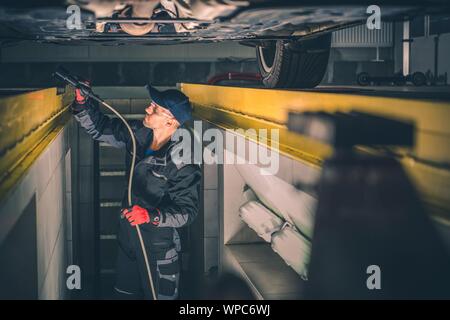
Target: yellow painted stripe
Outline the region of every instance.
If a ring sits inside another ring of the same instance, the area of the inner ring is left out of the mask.
[[[0,126],[1,133],[0,138],[0,153],[8,149],[13,147],[17,142],[21,140],[39,127],[43,123],[59,112],[62,108],[68,104],[72,93],[70,92],[58,96],[56,88],[50,88],[21,94],[0,98],[0,119],[2,119]]]
[[[70,114],[68,110],[68,104],[73,98],[73,91],[69,91],[62,95],[56,95],[56,88],[51,88],[0,99],[0,117],[2,117],[2,134],[0,143],[2,155],[0,162],[0,199],[6,196],[8,192],[19,180],[27,171],[47,146],[64,126],[70,118]],[[13,121],[15,116],[18,121]]]
[[[301,91],[275,90],[202,85],[198,84],[181,84],[181,89],[191,100],[197,104],[227,109],[279,123],[286,123],[288,110],[300,112],[317,110],[326,111],[348,111],[353,109],[393,117],[416,120],[418,128],[427,130],[450,133],[450,129],[445,118],[441,116],[450,114],[448,108],[450,104],[446,102],[370,96],[351,94],[329,93]]]
[[[199,105],[194,105],[194,117],[199,118],[212,123],[217,126],[223,129],[234,129],[241,128],[245,130],[250,129],[260,130],[261,129],[279,129],[279,152],[300,161],[304,161],[314,166],[320,166],[324,158],[330,156],[333,149],[329,146],[318,142],[306,137],[298,135],[288,130],[286,126],[259,119],[218,108],[210,108]],[[240,132],[248,138],[258,142],[252,134],[246,134],[246,132]],[[268,145],[271,146],[270,133],[267,135]],[[302,148],[294,147],[296,146],[302,146]]]
[[[414,121],[417,129],[416,140],[416,146],[413,151],[416,156],[425,158],[435,161],[443,161],[450,162],[450,149],[448,145],[442,148],[444,142],[450,141],[450,127],[447,122],[450,117],[450,103],[446,102],[367,96],[352,94],[323,93],[303,91],[273,90],[202,85],[194,84],[181,84],[182,91],[188,96],[194,105],[223,109],[282,125],[286,124],[289,111],[303,112],[308,111],[325,111],[332,112],[339,111],[346,112],[354,110],[392,118]]]

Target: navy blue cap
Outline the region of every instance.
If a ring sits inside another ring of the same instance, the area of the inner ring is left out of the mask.
[[[191,105],[187,96],[180,91],[175,89],[171,89],[163,91],[158,90],[148,84],[145,87],[148,91],[151,99],[157,104],[169,110],[180,124],[181,125],[185,122],[192,119],[192,112]]]

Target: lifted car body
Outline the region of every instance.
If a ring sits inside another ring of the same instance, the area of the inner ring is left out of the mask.
[[[305,0],[301,1],[227,0],[112,0],[68,0],[18,1],[4,0],[0,6],[0,45],[6,45],[26,40],[49,43],[74,44],[126,45],[131,44],[149,45],[228,41],[238,41],[242,44],[256,47],[256,56],[263,81],[267,87],[314,87],[320,82],[326,70],[331,40],[331,32],[342,28],[365,23],[372,13],[368,8],[371,2],[350,0],[345,1]],[[447,11],[450,4],[443,0],[414,1],[396,0],[386,1],[377,1],[383,21],[407,19],[418,14]],[[78,10],[80,24],[75,27],[69,27],[68,22]]]

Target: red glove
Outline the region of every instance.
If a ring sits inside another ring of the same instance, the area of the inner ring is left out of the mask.
[[[84,110],[88,107],[88,104],[86,104],[87,98],[80,89],[75,89],[75,100],[71,105],[71,109],[73,114],[76,114]],[[86,84],[88,85],[91,83],[88,81],[82,81]]]
[[[75,99],[78,104],[84,104],[86,102],[86,98],[85,96],[80,89],[75,89]],[[88,80],[84,81],[82,82],[90,86],[90,81],[86,81]]]
[[[84,104],[86,101],[86,99],[82,93],[80,89],[75,89],[75,99],[78,104]]]
[[[153,225],[158,226],[160,221],[160,212],[156,208],[154,212],[150,212],[144,208],[143,208],[138,205],[134,205],[133,207],[124,209],[122,211],[122,215],[124,215],[132,226],[140,225],[142,224],[151,222]]]

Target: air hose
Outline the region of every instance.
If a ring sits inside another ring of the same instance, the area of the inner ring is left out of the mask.
[[[103,105],[114,113],[125,125],[129,131],[132,143],[132,158],[128,183],[128,206],[132,207],[132,184],[135,164],[136,156],[136,141],[132,130],[125,118],[117,111],[115,109],[93,93],[90,87],[78,79],[78,77],[72,75],[65,69],[60,67],[53,75],[54,77],[58,77],[67,83],[78,89],[80,89],[84,95],[90,97]],[[139,225],[136,225],[136,230],[142,252],[144,259],[149,282],[152,294],[154,300],[157,300],[149,262],[149,260]]]

